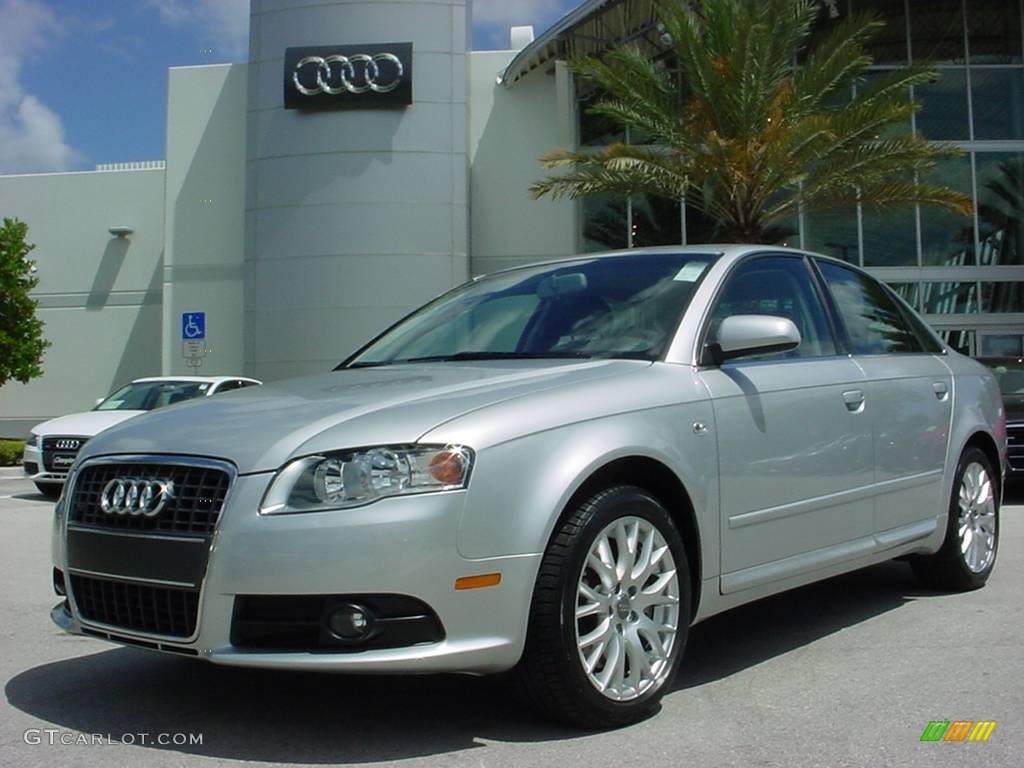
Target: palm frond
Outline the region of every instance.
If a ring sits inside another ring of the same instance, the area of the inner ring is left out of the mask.
[[[837,24],[826,38],[809,54],[805,63],[794,78],[795,92],[803,110],[819,109],[831,99],[841,87],[851,85],[855,79],[873,60],[864,52],[864,45],[884,24],[873,13],[851,15]]]
[[[679,66],[685,86],[632,45],[621,47],[600,58],[584,58],[570,62],[576,76],[593,84],[601,93],[589,111],[649,137],[657,146],[613,146],[594,152],[556,151],[541,158],[550,175],[531,186],[534,197],[576,198],[596,194],[625,196],[643,194],[686,202],[718,223],[723,232],[757,238],[799,211],[850,206],[932,205],[963,212],[971,202],[958,191],[920,182],[941,158],[963,154],[953,145],[932,143],[910,134],[891,135],[908,124],[917,107],[909,97],[911,87],[933,80],[937,73],[918,64],[865,78],[871,60],[865,46],[883,24],[873,13],[855,14],[835,24],[813,49],[802,57],[821,7],[817,0],[657,0],[658,15],[672,39],[672,53]]]

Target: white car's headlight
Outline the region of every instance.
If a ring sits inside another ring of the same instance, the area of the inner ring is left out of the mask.
[[[26,440],[26,447],[38,448],[40,436],[36,433],[32,432]]]
[[[466,487],[473,459],[473,450],[463,446],[389,446],[334,452],[300,458],[285,465],[273,479],[260,505],[260,513],[267,515],[335,510],[365,505],[383,498],[462,489]]]

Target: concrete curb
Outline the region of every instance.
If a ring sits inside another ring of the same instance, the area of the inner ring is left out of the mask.
[[[23,470],[21,466],[16,466],[14,467],[0,467],[0,479],[13,479],[25,477]]]

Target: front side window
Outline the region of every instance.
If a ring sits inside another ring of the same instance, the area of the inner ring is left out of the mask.
[[[829,262],[819,261],[818,265],[827,284],[845,329],[851,354],[916,353],[923,351],[920,342],[893,299],[880,284],[865,275]]]
[[[803,358],[836,355],[836,348],[826,314],[806,264],[799,256],[757,257],[742,265],[730,277],[717,301],[712,315],[708,339],[716,338],[718,328],[723,320],[732,315],[770,315],[784,317],[793,321],[800,333],[801,343],[797,348],[786,353],[746,357],[744,360],[798,357]]]
[[[591,258],[516,270],[477,280],[444,295],[397,325],[342,366],[360,367],[407,363],[514,358],[608,358],[657,359],[668,344],[699,280],[718,256],[711,254],[679,254],[663,253]]]

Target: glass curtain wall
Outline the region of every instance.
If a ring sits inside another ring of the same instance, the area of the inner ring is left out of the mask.
[[[929,180],[958,189],[972,196],[977,212],[969,217],[932,209],[873,210],[864,207],[804,215],[775,233],[777,242],[828,254],[862,266],[891,284],[906,300],[923,312],[950,344],[972,354],[990,354],[993,349],[1024,348],[1024,9],[1022,0],[838,0],[840,19],[847,13],[874,10],[887,24],[870,48],[875,63],[869,76],[913,62],[930,62],[941,74],[937,81],[907,93],[923,105],[907,127],[930,140],[955,142],[965,150],[965,156],[940,163]],[[715,241],[714,225],[686,203],[644,199],[587,201],[582,204],[582,247],[587,250]],[[586,113],[585,106],[596,96],[580,84],[580,145],[587,148],[635,138]],[[823,31],[836,21],[824,2],[820,19]]]

